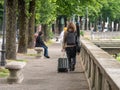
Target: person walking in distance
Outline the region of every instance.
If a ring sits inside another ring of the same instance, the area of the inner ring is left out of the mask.
[[[37,38],[36,39],[35,47],[43,47],[44,49],[44,55],[46,58],[50,58],[48,55],[48,48],[42,39],[42,36],[43,34],[41,30],[38,34]]]
[[[67,27],[64,27],[63,31],[60,33],[60,37],[59,35],[61,46],[63,42],[63,37],[65,32],[67,29]]]
[[[76,60],[76,44],[77,38],[76,27],[74,23],[72,22],[71,21],[68,25],[67,30],[64,34],[63,40],[62,51],[66,51],[67,59],[68,57],[69,67],[70,71],[74,71],[75,70]]]

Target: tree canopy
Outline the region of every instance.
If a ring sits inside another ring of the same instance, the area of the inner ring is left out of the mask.
[[[93,19],[100,17],[101,15],[103,20],[106,20],[107,16],[108,17],[112,20],[117,20],[115,19],[119,20],[120,18],[120,0],[43,0],[45,1],[41,0],[35,0],[36,2],[36,7],[35,5],[36,9],[35,11],[36,17],[35,15],[36,20],[36,24],[45,23],[50,23],[55,20],[58,15],[65,15],[69,17],[70,17],[75,14],[81,16],[85,16],[86,14],[86,7],[88,7],[88,18],[89,16],[91,20],[95,20]],[[3,13],[3,6],[4,0],[1,0],[0,3],[0,18],[4,15],[2,15]],[[26,2],[27,3],[31,1],[32,0],[25,0]]]

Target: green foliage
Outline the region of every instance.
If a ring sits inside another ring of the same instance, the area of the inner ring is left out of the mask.
[[[120,60],[120,56],[116,58],[119,62]]]
[[[56,4],[58,5],[57,10],[57,15],[65,15],[69,17],[73,15],[74,14],[78,13],[80,10],[80,8],[78,6],[80,5],[80,1],[72,0],[57,0]]]
[[[107,16],[108,17],[112,20],[117,20],[115,19],[119,20],[120,18],[120,0],[46,0],[44,1],[40,0],[42,1],[37,0],[37,7],[40,7],[36,9],[38,13],[36,13],[36,17],[37,21],[36,22],[40,24],[40,23],[47,24],[48,24],[55,20],[56,16],[60,15],[64,15],[68,17],[69,18],[75,14],[81,16],[86,17],[86,8],[88,8],[88,16],[90,21],[93,22],[99,18],[102,17],[100,18],[104,21],[106,21]]]
[[[54,35],[51,29],[51,25],[48,25],[47,31],[48,33],[47,32],[47,37],[48,39],[52,39]]]
[[[22,62],[27,62],[27,60],[18,59],[15,61]]]
[[[27,56],[37,56],[37,54],[27,54]]]
[[[119,53],[116,59],[119,61],[120,61],[120,53]]]
[[[42,0],[40,1],[36,1],[40,4],[39,5],[37,4],[38,7],[37,10],[36,18],[38,22],[36,23],[38,23],[41,24],[39,23],[44,24],[49,24],[53,22],[56,18],[56,6],[55,2],[54,4],[55,0]],[[52,3],[52,1],[53,1],[53,2]]]
[[[54,35],[52,31],[50,29],[49,31],[48,38],[52,39]]]
[[[84,36],[84,31],[82,29],[80,32],[81,37],[82,36]]]
[[[4,0],[0,0],[0,3],[3,4],[4,4]]]
[[[64,15],[69,16],[67,17],[74,15],[72,14],[76,14],[80,16],[85,16],[86,12],[86,8],[87,6],[90,10],[89,14],[90,13],[94,15],[95,14],[96,15],[99,11],[100,13],[100,8],[102,7],[101,3],[103,2],[101,1],[107,1],[105,0],[99,1],[99,2],[96,0],[80,0],[82,1],[78,0],[57,0],[57,2],[56,2],[58,6],[57,9],[57,14],[60,15]]]
[[[39,25],[40,23],[40,12],[39,12],[41,5],[40,0],[37,0],[36,3],[36,8],[35,6],[36,13],[35,17],[36,21],[36,24]]]
[[[4,13],[3,4],[5,2],[2,1],[0,1],[0,23],[2,23],[3,17],[3,11]]]
[[[116,36],[114,37],[112,38],[114,39],[120,39],[120,36]]]
[[[120,0],[108,0],[108,3],[104,5],[101,11],[103,19],[104,19],[105,21],[108,16],[111,20],[120,19]]]
[[[53,42],[51,39],[47,41],[46,44],[48,46],[52,44]]]
[[[2,68],[0,68],[0,78],[1,78],[5,77],[9,75],[9,73],[8,69]]]
[[[27,60],[18,59],[16,60],[9,60],[11,59],[7,60],[7,62],[17,61],[18,62],[27,62]]]

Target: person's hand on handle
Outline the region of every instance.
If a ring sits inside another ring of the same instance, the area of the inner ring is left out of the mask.
[[[64,52],[65,52],[65,49],[62,48],[61,51]]]

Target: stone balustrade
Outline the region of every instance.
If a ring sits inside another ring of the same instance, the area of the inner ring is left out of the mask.
[[[85,71],[85,73],[89,83],[90,90],[120,90],[120,64],[117,60],[116,61],[113,57],[103,50],[96,46],[94,44],[89,41],[82,38],[81,39],[81,55],[82,65]]]

